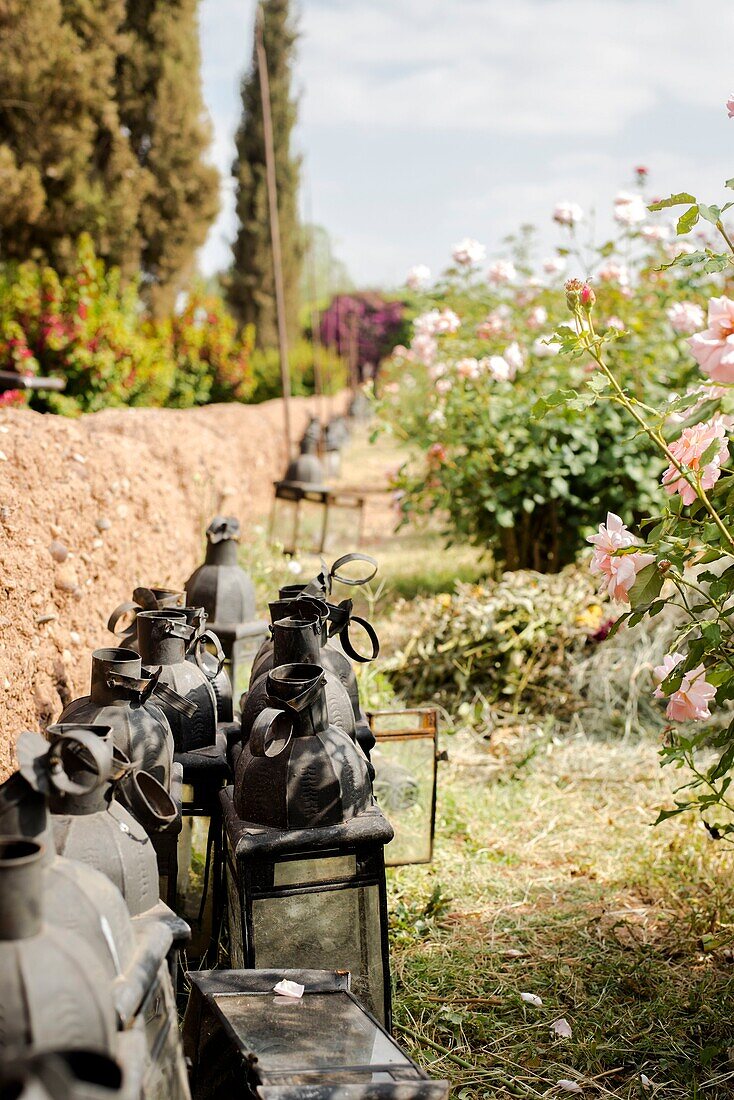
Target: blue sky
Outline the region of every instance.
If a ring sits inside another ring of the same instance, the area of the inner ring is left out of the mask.
[[[301,40],[295,81],[302,99],[296,142],[304,157],[303,213],[328,229],[354,280],[361,285],[397,285],[412,264],[426,263],[436,272],[446,265],[452,243],[465,236],[477,237],[493,253],[502,254],[502,239],[524,221],[540,226],[542,255],[557,238],[549,216],[556,201],[567,199],[597,210],[601,233],[615,192],[630,185],[634,165],[650,167],[650,188],[660,194],[685,188],[713,202],[721,198],[724,179],[734,176],[734,120],[728,121],[724,103],[734,88],[734,0],[468,0],[299,0]],[[227,265],[234,226],[232,193],[228,178],[239,111],[238,81],[251,56],[254,0],[202,0],[200,11],[204,94],[216,133],[211,156],[223,174],[223,210],[199,258],[207,274]]]

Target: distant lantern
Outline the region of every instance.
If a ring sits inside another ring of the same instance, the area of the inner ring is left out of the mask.
[[[207,544],[205,560],[188,579],[185,586],[188,605],[205,608],[208,628],[218,637],[225,654],[225,667],[232,683],[234,699],[238,699],[248,686],[251,665],[255,654],[268,633],[268,624],[256,617],[254,586],[251,579],[237,561],[237,552],[240,534],[239,521],[234,517],[216,516],[207,529]]]
[[[342,971],[284,970],[202,971],[190,974],[191,992],[183,1027],[184,1049],[191,1071],[192,1100],[219,1100],[223,1095],[235,1100],[448,1100],[448,1082],[430,1080],[362,1005],[350,990],[349,975]],[[280,995],[284,983],[287,990],[300,996]]]
[[[394,836],[390,825],[373,800],[368,760],[347,734],[328,723],[323,669],[310,665],[286,665],[272,671],[266,680],[270,706],[257,717],[247,743],[235,754],[235,785],[221,792],[227,849],[228,908],[232,965],[243,967],[338,967],[352,972],[355,994],[386,1027],[390,1022],[390,987],[384,847]]]

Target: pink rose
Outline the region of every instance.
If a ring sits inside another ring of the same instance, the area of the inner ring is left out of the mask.
[[[638,552],[632,554],[618,555],[618,550],[627,549],[634,545],[634,538],[619,516],[608,512],[606,524],[601,524],[597,534],[591,536],[586,540],[594,546],[590,570],[601,577],[603,586],[611,597],[622,602],[629,602],[629,593],[640,571],[655,560],[654,555],[648,553]]]
[[[622,319],[615,315],[611,315],[606,321],[607,328],[614,329],[618,331],[624,331],[626,327],[625,323]]]
[[[734,301],[723,296],[709,300],[708,311],[708,328],[690,337],[688,344],[694,357],[704,373],[717,382],[734,382]]]
[[[661,665],[657,666],[653,669],[653,676],[656,686],[653,694],[656,699],[668,698],[661,690],[660,685],[680,662],[684,660],[684,655],[678,652],[674,652],[665,656]]]
[[[512,376],[514,379],[515,373],[524,366],[524,355],[518,343],[514,341],[505,348],[503,355],[505,361],[510,367],[513,372]]]
[[[450,379],[443,377],[439,377],[435,383],[436,392],[441,395],[447,394],[452,389],[452,383]]]
[[[479,377],[481,370],[479,362],[476,358],[470,357],[464,357],[456,363],[456,371],[460,378],[475,380]]]
[[[728,118],[734,118],[734,94],[732,94],[728,100],[726,106],[728,113]]]
[[[530,312],[527,319],[527,326],[531,329],[536,330],[541,328],[547,322],[548,316],[547,311],[543,306],[538,306],[533,309]]]
[[[453,247],[452,254],[454,262],[463,267],[469,267],[474,266],[482,262],[486,255],[486,250],[484,246],[474,239],[468,238],[464,238]]]
[[[563,201],[556,204],[553,213],[553,220],[562,225],[571,227],[583,219],[583,212],[581,207],[574,202]]]
[[[438,344],[434,337],[428,334],[420,333],[413,338],[411,345],[411,350],[418,359],[427,365],[431,364],[438,350]]]
[[[702,308],[693,302],[681,301],[670,306],[666,312],[666,316],[675,332],[682,334],[693,334],[704,322],[704,313]]]
[[[721,466],[728,458],[727,428],[723,419],[717,414],[710,420],[685,429],[679,439],[669,445],[670,452],[681,466],[699,475],[702,488],[707,490],[713,487],[721,473]],[[662,484],[669,495],[679,492],[684,505],[691,505],[696,498],[696,490],[672,463],[662,475]],[[701,458],[716,440],[720,441],[717,453],[701,468]]]
[[[481,362],[485,366],[494,380],[499,382],[510,381],[514,378],[516,372],[502,356],[495,355]]]
[[[630,280],[629,272],[626,266],[612,261],[608,261],[600,267],[597,273],[597,277],[603,282],[608,283],[616,283],[621,287],[628,287]]]
[[[514,264],[510,261],[499,259],[490,264],[487,273],[487,278],[490,285],[499,286],[513,281],[517,276],[517,272]]]
[[[412,267],[408,272],[406,279],[406,285],[411,289],[416,290],[426,285],[430,282],[431,274],[430,268],[423,264],[419,264]]]
[[[621,224],[628,226],[636,225],[644,221],[647,216],[647,208],[641,195],[622,191],[614,198],[614,218]]]
[[[543,262],[543,269],[545,273],[551,275],[564,274],[566,267],[566,261],[561,257],[550,257]]]
[[[696,668],[685,674],[679,688],[671,694],[666,711],[667,717],[674,721],[700,721],[710,718],[711,714],[709,705],[716,695],[716,688],[705,679],[705,667],[700,663]]]

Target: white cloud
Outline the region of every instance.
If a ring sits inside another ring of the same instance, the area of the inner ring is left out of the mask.
[[[556,200],[567,199],[598,208],[601,233],[614,192],[628,183],[632,167],[641,161],[651,168],[651,186],[662,192],[686,187],[717,201],[723,180],[734,173],[734,163],[726,164],[734,132],[723,105],[730,91],[734,9],[733,0],[707,0],[704,19],[693,14],[688,0],[437,0],[301,0],[301,33],[296,83],[303,91],[297,141],[305,153],[305,182],[315,217],[343,244],[341,251],[355,279],[371,283],[399,281],[412,264],[423,261],[436,271],[446,264],[451,241],[467,235],[481,239],[492,252],[524,220],[543,226],[543,247],[555,237],[549,214]],[[233,155],[232,138],[239,114],[238,81],[250,58],[253,0],[203,0],[201,17],[206,95],[216,126],[215,162],[226,175]],[[225,187],[225,210],[201,256],[207,271],[225,264],[234,227],[231,187]]]

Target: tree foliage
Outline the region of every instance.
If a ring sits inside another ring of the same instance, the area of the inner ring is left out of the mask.
[[[268,205],[262,103],[256,53],[253,53],[252,66],[242,82],[242,119],[236,136],[237,154],[233,169],[236,186],[236,204],[238,227],[228,291],[230,305],[241,322],[255,324],[258,347],[274,346],[277,340],[277,322]],[[291,137],[297,116],[297,104],[291,90],[291,70],[297,36],[288,0],[267,0],[263,5],[263,36],[268,65],[283,266],[286,313],[290,338],[296,337],[298,323],[299,287],[303,249],[298,213],[298,191],[301,159],[291,153]]]

